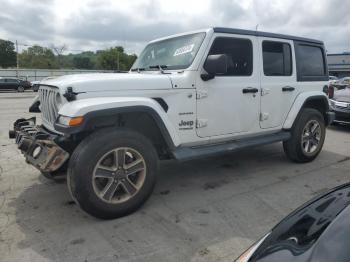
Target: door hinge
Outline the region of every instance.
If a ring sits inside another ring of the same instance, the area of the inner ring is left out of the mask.
[[[269,113],[263,112],[261,113],[260,114],[260,121],[264,121],[268,119],[269,117]]]
[[[207,119],[197,119],[196,122],[196,128],[202,128],[207,126],[207,121],[208,123]]]
[[[270,93],[270,89],[266,88],[261,88],[261,96],[262,96],[266,95]]]
[[[202,99],[208,97],[208,93],[203,91],[199,92],[196,93],[196,98],[197,100]]]

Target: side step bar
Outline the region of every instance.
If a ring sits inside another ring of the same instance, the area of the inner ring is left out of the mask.
[[[250,138],[246,138],[238,140],[230,141],[225,143],[195,147],[179,147],[174,150],[173,154],[177,160],[184,161],[188,160],[216,155],[220,153],[227,153],[250,147],[264,145],[282,141],[288,140],[291,136],[290,132],[282,131],[282,132],[261,136]]]

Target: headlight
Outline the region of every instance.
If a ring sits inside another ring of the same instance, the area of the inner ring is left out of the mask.
[[[59,124],[67,126],[75,126],[80,125],[83,121],[83,117],[81,116],[75,117],[71,117],[60,115],[57,121]]]
[[[251,257],[252,257],[254,253],[264,241],[270,234],[269,232],[267,235],[266,235],[260,240],[254,244],[248,249],[239,257],[234,261],[236,262],[248,262]]]
[[[332,108],[336,107],[335,106],[335,102],[334,101],[329,99],[329,106]]]

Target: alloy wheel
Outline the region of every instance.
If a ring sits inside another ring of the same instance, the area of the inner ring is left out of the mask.
[[[117,148],[110,151],[100,158],[95,167],[92,178],[93,188],[96,194],[101,200],[110,204],[119,204],[127,201],[138,193],[144,183],[146,175],[146,164],[144,159],[138,151],[134,149],[126,147]]]
[[[302,133],[301,143],[303,152],[306,154],[312,154],[318,150],[322,136],[322,131],[320,123],[316,120],[310,120],[305,126]]]

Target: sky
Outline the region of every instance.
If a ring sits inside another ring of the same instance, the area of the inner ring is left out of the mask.
[[[49,47],[53,45],[58,46],[67,45],[67,52],[76,53],[80,51],[97,50],[119,45],[124,46],[127,52],[139,54],[149,40],[173,34],[215,26],[229,27],[254,30],[258,24],[258,30],[270,32],[288,34],[323,40],[328,53],[350,52],[350,20],[348,16],[350,8],[350,1],[344,0],[212,0],[69,0],[0,0],[0,39],[5,39],[13,41],[17,40],[22,50],[27,45],[37,44]]]

